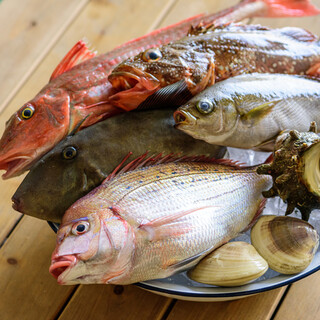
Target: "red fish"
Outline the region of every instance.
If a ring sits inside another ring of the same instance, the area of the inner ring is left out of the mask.
[[[122,45],[108,53],[97,56],[89,50],[83,41],[79,41],[70,51],[54,71],[48,84],[31,100],[22,106],[8,121],[3,135],[0,141],[0,170],[5,170],[4,179],[19,175],[30,168],[39,158],[72,131],[81,129],[123,111],[118,109],[109,99],[115,92],[107,78],[114,65],[141,51],[161,44],[165,44],[178,39],[186,34],[191,25],[198,25],[202,20],[204,25],[211,23],[220,24],[229,21],[235,21],[254,16],[297,16],[318,14],[320,12],[306,0],[302,1],[293,0],[289,1],[279,0],[247,0],[234,7],[215,14],[205,16],[199,15],[176,24],[150,33],[145,36]]]

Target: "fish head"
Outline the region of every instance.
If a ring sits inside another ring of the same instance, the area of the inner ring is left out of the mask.
[[[225,137],[230,135],[234,130],[236,128],[239,117],[236,106],[236,102],[232,99],[227,97],[218,97],[210,95],[210,87],[198,95],[194,97],[186,104],[178,108],[174,113],[175,127],[185,132],[195,138],[205,140],[210,133],[210,143],[220,143]]]
[[[128,59],[116,67],[109,76],[109,80],[117,92],[110,97],[110,101],[118,107],[128,110],[132,110],[139,106],[145,99],[160,89],[183,80],[192,95],[201,91],[207,86],[214,83],[214,66],[212,54],[198,52],[193,50],[188,45],[170,45],[148,49],[134,57]]]
[[[58,88],[54,89],[48,87],[43,89],[35,98],[22,106],[18,111],[14,113],[6,123],[6,127],[0,142],[0,170],[6,170],[2,177],[6,179],[19,175],[30,168],[40,157],[50,149],[67,134],[69,126],[70,98],[66,91]]]
[[[57,234],[57,238],[56,247],[52,255],[52,260],[49,271],[57,280],[59,284],[98,283],[112,283],[118,279],[129,274],[132,266],[132,255],[134,248],[134,235],[128,223],[112,210],[112,206],[107,200],[98,202],[93,201],[92,197],[97,191],[98,187],[91,193],[79,200],[66,211]]]
[[[12,198],[14,209],[24,214],[55,222],[61,222],[62,217],[65,212],[76,200],[85,195],[95,187],[100,184],[109,173],[101,169],[99,150],[101,150],[99,139],[93,139],[92,135],[96,132],[92,126],[72,135],[68,136],[40,159],[31,169],[18,188]],[[64,199],[60,202],[58,199]]]

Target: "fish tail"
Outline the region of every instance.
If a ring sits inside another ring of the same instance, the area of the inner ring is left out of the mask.
[[[310,0],[263,0],[265,4],[266,4],[268,8],[266,12],[265,12],[263,16],[272,17],[295,17],[308,16],[319,15],[320,11],[318,8],[310,3]]]

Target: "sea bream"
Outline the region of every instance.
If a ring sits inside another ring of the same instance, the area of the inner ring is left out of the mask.
[[[187,19],[175,24],[152,32],[144,36],[128,42],[104,54],[98,55],[89,49],[84,41],[79,41],[67,54],[53,72],[49,82],[35,97],[26,103],[7,120],[5,131],[0,141],[0,170],[7,171],[3,175],[4,180],[16,176],[29,169],[40,157],[51,149],[56,144],[76,129],[80,130],[104,119],[123,111],[115,106],[109,99],[115,92],[108,80],[108,76],[114,66],[129,57],[138,54],[140,51],[179,39],[186,35],[191,26],[225,23],[231,21],[238,21],[248,17],[261,16],[275,17],[282,16],[303,16],[319,14],[319,10],[310,4],[308,0],[299,1],[293,0],[245,0],[235,6],[217,13],[205,15],[201,14]]]
[[[174,114],[176,128],[194,137],[215,145],[221,145],[231,147],[272,151],[275,139],[282,130],[293,129],[300,131],[307,131],[313,120],[320,126],[320,81],[303,76],[278,74],[257,74],[240,75],[220,82],[206,89],[194,97],[186,104],[178,109]]]
[[[190,156],[200,154],[218,158],[223,157],[225,149],[218,146],[211,145],[203,141],[197,140],[174,128],[173,109],[162,109],[150,111],[125,113],[98,123],[66,138],[45,155],[33,166],[12,197],[14,209],[31,216],[56,222],[60,222],[67,208],[102,182],[114,169],[128,153],[132,151],[132,157],[137,157],[148,151],[152,154],[162,153],[166,155],[173,153],[179,153]]]
[[[57,236],[57,241],[49,271],[57,280],[59,284],[73,285],[79,283],[87,284],[91,283],[128,284],[158,278],[163,278],[193,266],[204,256],[217,247],[235,237],[254,222],[261,212],[265,201],[260,193],[271,185],[271,178],[255,173],[255,167],[241,168],[235,165],[228,165],[226,160],[218,160],[198,159],[198,163],[190,159],[182,159],[178,162],[161,163],[161,159],[156,158],[152,163],[142,157],[131,163],[132,167],[139,167],[132,171],[112,174],[110,179],[71,206],[64,215]],[[146,167],[140,167],[144,161],[148,161]]]
[[[149,49],[123,62],[116,67],[109,76],[109,80],[117,92],[109,98],[113,104],[125,110],[148,107],[152,105],[173,104],[180,105],[186,103],[190,98],[216,82],[238,75],[257,72],[262,73],[303,74],[319,75],[320,51],[320,42],[317,36],[301,28],[289,27],[272,29],[258,25],[241,25],[232,23],[227,25],[202,28],[191,30],[189,35],[172,43],[155,48]]]

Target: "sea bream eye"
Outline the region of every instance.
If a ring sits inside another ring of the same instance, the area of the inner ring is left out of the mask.
[[[34,108],[30,105],[28,105],[28,106],[24,108],[21,112],[21,117],[26,120],[27,119],[31,118],[33,116],[34,112]]]
[[[199,112],[203,114],[208,114],[214,111],[215,107],[211,101],[206,99],[204,99],[197,102],[196,107]]]
[[[80,221],[73,225],[72,229],[72,233],[75,235],[80,235],[85,233],[89,230],[89,226],[90,226],[89,222],[85,221]]]
[[[75,158],[75,157],[77,154],[77,149],[75,147],[71,146],[67,147],[62,151],[62,157],[67,160],[71,160],[71,159]]]
[[[147,62],[151,62],[158,61],[162,56],[162,55],[159,49],[158,49],[152,48],[154,49],[149,49],[144,52],[142,56],[143,60]]]

